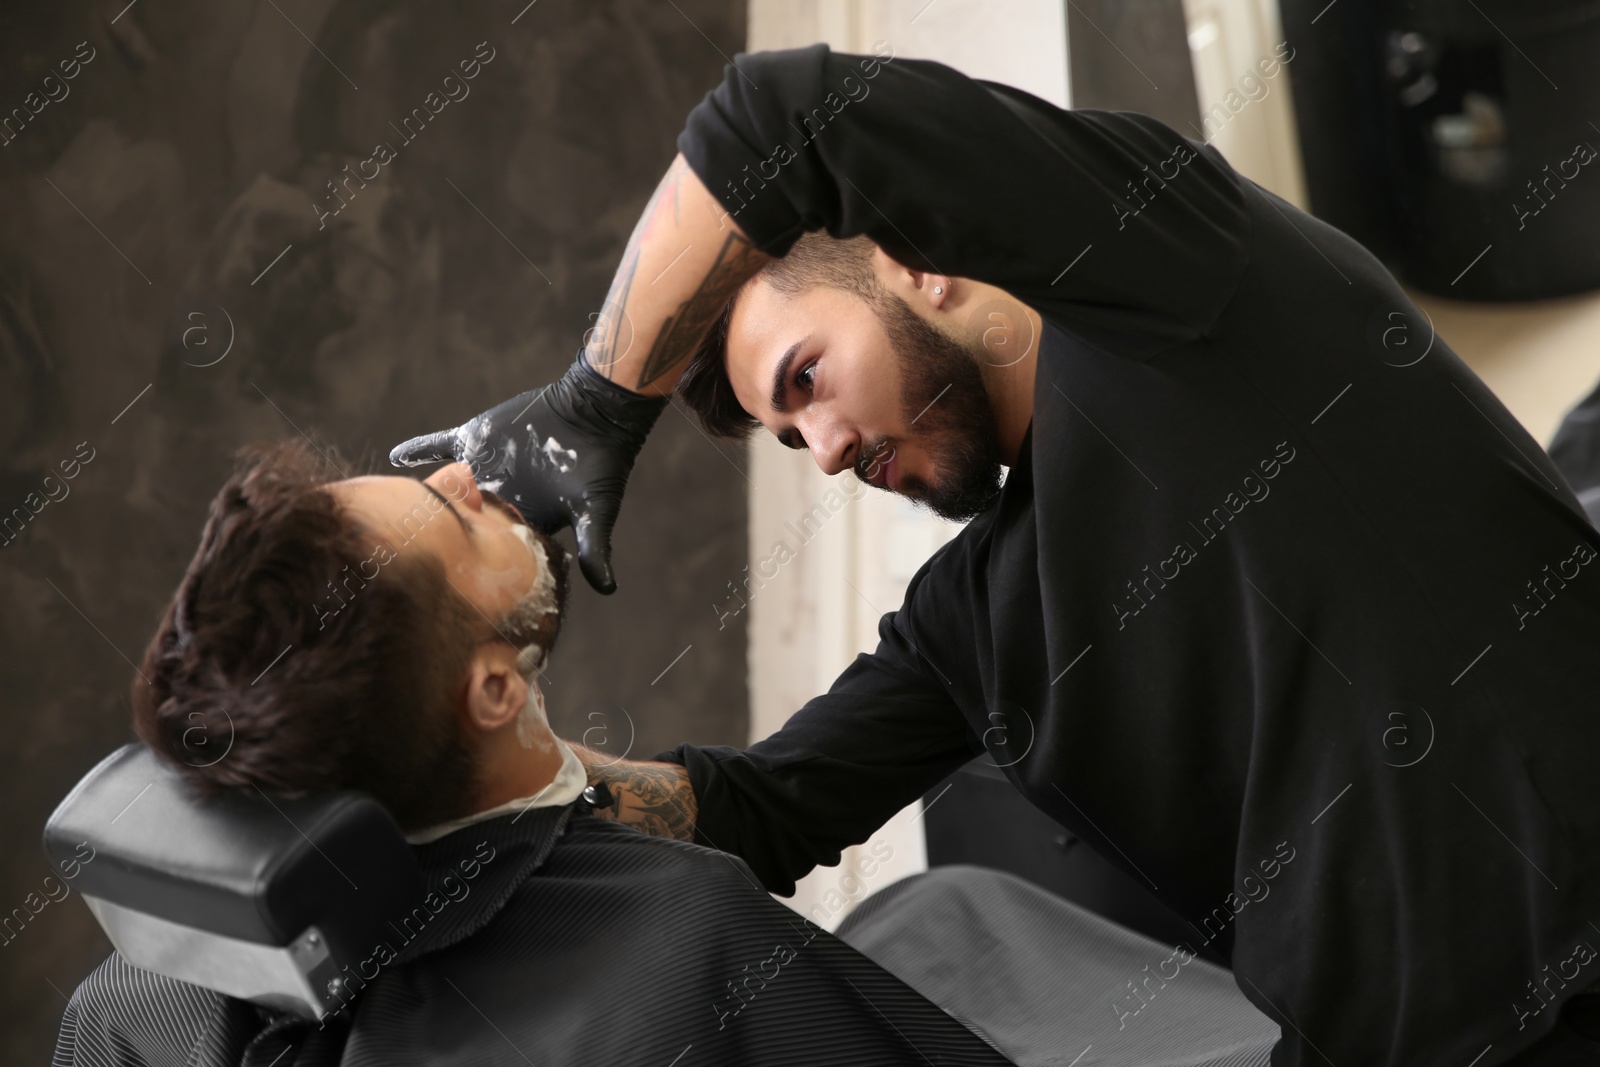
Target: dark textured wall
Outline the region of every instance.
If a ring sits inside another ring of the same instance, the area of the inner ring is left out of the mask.
[[[372,469],[396,440],[458,421],[564,370],[602,297],[632,225],[669,160],[684,116],[744,42],[743,0],[554,0],[411,4],[389,0],[100,1],[0,8],[0,110],[0,179],[0,518],[24,510],[0,536],[0,747],[0,914],[23,909],[0,949],[0,1062],[43,1062],[67,994],[109,949],[77,894],[49,903],[38,834],[51,808],[98,758],[130,737],[127,689],[136,660],[196,543],[205,507],[240,445],[305,432]],[[680,411],[665,412],[636,470],[615,548],[620,593],[603,600],[575,577],[574,601],[547,689],[553,722],[565,734],[646,756],[682,739],[740,743],[747,732],[743,620],[719,632],[711,603],[746,561],[743,450],[710,444]],[[335,217],[327,184],[383,143],[395,154]],[[493,56],[469,83],[447,99],[443,79],[476,54]],[[396,127],[417,107],[410,143]]]

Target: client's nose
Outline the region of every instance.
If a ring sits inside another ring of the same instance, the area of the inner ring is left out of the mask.
[[[427,481],[453,501],[466,506],[475,511],[481,511],[484,503],[469,465],[464,462],[455,462],[442,467],[429,476]]]

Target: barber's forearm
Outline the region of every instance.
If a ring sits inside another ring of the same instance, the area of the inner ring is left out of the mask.
[[[614,798],[613,807],[595,810],[597,816],[616,820],[651,835],[687,841],[693,840],[698,809],[695,795],[687,770],[674,763],[617,760],[569,741],[571,747],[585,767],[590,784],[605,783]]]
[[[755,248],[681,156],[675,158],[637,223],[595,326],[586,340],[585,355],[589,363],[611,380],[636,392],[669,395],[689,358],[737,289],[771,258]]]

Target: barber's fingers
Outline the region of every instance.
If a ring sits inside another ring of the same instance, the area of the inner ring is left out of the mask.
[[[611,562],[611,535],[621,503],[601,498],[586,513],[576,516],[574,525],[578,546],[580,568],[587,581],[599,593],[609,595],[615,592],[616,584]]]
[[[394,447],[389,454],[391,465],[409,467],[435,462],[460,460],[462,455],[461,435],[458,427],[412,438]]]

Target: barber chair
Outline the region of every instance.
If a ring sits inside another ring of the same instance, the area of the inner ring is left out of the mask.
[[[930,867],[961,864],[993,868],[1021,877],[1102,917],[1166,944],[1195,943],[1196,930],[1157,899],[1144,885],[1117,868],[1027,800],[988,756],[980,756],[957,770],[924,797],[927,856]],[[1204,944],[1196,954],[1218,966],[1229,967],[1229,957],[1212,944]],[[1215,946],[1231,947],[1231,929]],[[947,791],[954,796],[934,804]]]
[[[372,798],[346,791],[293,800],[229,791],[205,802],[196,801],[177,772],[158,761],[143,745],[127,744],[94,767],[59,805],[46,824],[43,843],[52,863],[75,860],[81,865],[75,883],[118,953],[138,967],[314,1021],[344,1004],[342,969],[370,955],[373,947],[391,935],[388,924],[421,902],[425,888],[410,848],[389,813]],[[92,859],[83,863],[82,843],[93,848]]]

